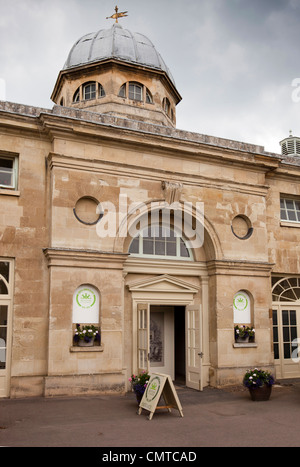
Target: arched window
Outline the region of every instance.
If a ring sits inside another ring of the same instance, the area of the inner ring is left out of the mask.
[[[119,91],[119,95],[118,93],[119,97],[127,98],[126,97],[126,83],[122,85]]]
[[[77,89],[73,97],[73,103],[74,103],[80,102],[81,98],[84,101],[90,100],[94,100],[105,96],[105,92],[103,86],[100,84],[96,82],[89,82],[85,83]]]
[[[120,89],[119,92],[118,96],[124,98],[128,98],[136,101],[149,103],[153,103],[152,95],[151,94],[147,87],[140,83],[134,82],[129,82],[123,84]]]
[[[272,297],[273,301],[280,302],[295,302],[300,300],[300,277],[273,277],[272,280],[273,285],[272,290]]]
[[[169,116],[170,114],[171,105],[169,100],[166,96],[163,100],[163,109],[165,113]]]
[[[174,259],[193,260],[191,250],[187,247],[183,238],[176,234],[176,232],[171,228],[160,225],[158,226],[145,227],[139,235],[132,240],[129,250],[130,254],[138,256],[154,256],[162,258]]]
[[[78,88],[75,93],[73,97],[73,103],[79,102],[80,100],[80,88]]]
[[[153,102],[152,96],[149,90],[146,88],[146,103],[152,104]]]

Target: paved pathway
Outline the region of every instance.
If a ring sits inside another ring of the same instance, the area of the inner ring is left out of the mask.
[[[195,447],[240,446],[244,447],[259,446],[300,446],[300,381],[289,385],[274,386],[270,401],[264,402],[252,402],[247,391],[243,387],[223,389],[205,388],[202,393],[183,387],[176,387],[178,396],[182,405],[184,417],[182,419],[176,410],[155,412],[152,420],[148,421],[147,412],[137,415],[137,405],[133,394],[129,393],[124,396],[113,396],[109,395],[89,398],[65,399],[47,399],[43,398],[18,400],[0,399],[0,446],[15,447],[160,447]]]

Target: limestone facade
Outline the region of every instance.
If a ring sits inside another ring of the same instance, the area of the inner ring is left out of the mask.
[[[181,315],[185,335],[175,332],[175,341],[184,341],[180,346],[181,357],[175,357],[175,366],[183,365],[187,385],[199,389],[208,385],[217,386],[240,383],[248,367],[264,367],[283,377],[282,362],[274,358],[271,277],[300,277],[299,223],[283,222],[280,216],[280,197],[300,199],[300,160],[265,152],[264,147],[177,130],[165,116],[155,125],[144,104],[141,115],[133,105],[129,111],[127,104],[118,112],[119,102],[108,91],[105,106],[95,109],[71,102],[71,97],[90,72],[77,70],[71,78],[62,73],[54,92],[56,101],[65,100],[67,106],[56,105],[50,110],[4,102],[0,102],[0,157],[17,160],[17,183],[14,188],[1,187],[0,192],[0,260],[10,267],[9,293],[0,294],[0,305],[8,307],[8,315],[0,324],[7,330],[5,363],[0,369],[0,397],[57,396],[123,392],[130,389],[128,378],[140,369],[140,312],[149,313],[153,306],[169,307],[178,322]],[[132,237],[128,227],[152,211],[153,203],[177,201],[179,207],[190,206],[193,226],[197,220],[196,203],[203,203],[204,211],[202,220],[204,243],[192,249],[189,259],[129,254]],[[75,290],[84,285],[93,287],[99,292],[99,328],[101,332],[101,344],[90,348],[76,346],[73,341],[75,324],[73,316]],[[234,336],[233,298],[239,290],[248,293],[251,310],[251,324],[255,329],[255,342],[237,345]],[[144,70],[140,70],[138,80],[151,89],[157,106],[167,85],[174,107],[178,100],[165,77],[160,79]],[[108,73],[118,73],[117,84],[137,79],[135,70],[125,76],[120,64],[111,63],[101,69],[103,83],[107,86]],[[121,210],[121,198],[125,196],[129,207],[140,202],[144,210],[126,210],[125,224],[113,215]],[[115,235],[103,235],[104,231],[114,226],[115,218]],[[109,206],[111,217],[101,211],[99,206]],[[295,364],[294,376],[300,377],[299,365]]]

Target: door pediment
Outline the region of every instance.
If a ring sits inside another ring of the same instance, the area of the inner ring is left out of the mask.
[[[132,283],[127,284],[127,286],[131,292],[165,292],[193,294],[197,293],[199,291],[199,287],[197,287],[186,282],[171,276],[167,275],[163,275],[154,277],[132,282]]]

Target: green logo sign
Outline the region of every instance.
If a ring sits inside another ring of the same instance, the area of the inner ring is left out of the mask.
[[[82,289],[77,293],[76,300],[77,304],[82,308],[87,309],[92,308],[96,301],[96,296],[94,292],[92,290],[85,288],[86,289]]]
[[[160,379],[157,377],[155,377],[149,381],[146,391],[146,399],[149,403],[150,402],[155,398],[159,391],[160,387]]]
[[[242,311],[246,309],[248,305],[248,301],[247,297],[243,294],[242,293],[238,293],[234,298],[234,300],[233,304],[235,309],[239,311]]]

